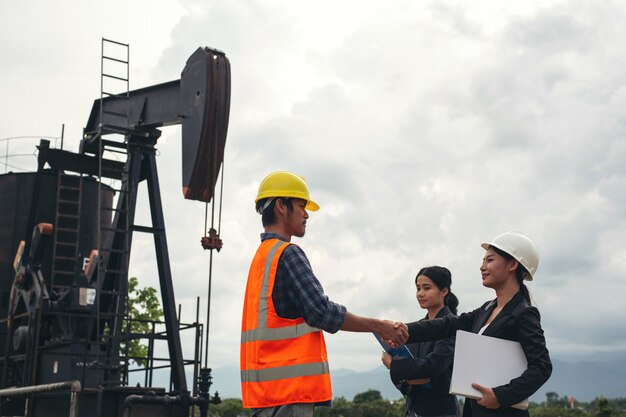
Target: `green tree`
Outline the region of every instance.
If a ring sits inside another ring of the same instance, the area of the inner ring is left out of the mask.
[[[159,321],[163,318],[163,313],[157,293],[156,289],[151,287],[139,288],[137,277],[131,277],[128,284],[128,295],[127,314],[128,320],[124,324],[124,330],[136,334],[149,334],[152,330],[152,321]],[[148,347],[138,339],[131,339],[126,345],[122,345],[122,351],[127,348],[129,357],[137,364],[144,367],[147,365]]]
[[[596,409],[594,415],[596,417],[610,417],[616,415],[613,406],[609,402],[607,398],[601,397],[596,399],[595,404],[596,402]]]
[[[546,393],[546,406],[550,407],[559,408],[564,408],[568,406],[568,400],[567,396],[564,396],[560,397],[558,393],[550,391]]]
[[[546,402],[548,406],[555,404],[558,401],[559,397],[558,393],[551,391],[546,393]]]
[[[383,399],[381,394],[380,391],[371,389],[369,390],[355,395],[353,401],[356,405],[357,404],[372,402]]]
[[[208,416],[213,417],[234,417],[245,416],[250,415],[248,411],[243,409],[241,400],[229,398],[230,399],[224,399],[220,404],[216,405],[210,405],[208,409]],[[195,415],[199,417],[199,410],[196,410]]]
[[[316,407],[314,411],[314,416],[319,417],[351,417],[356,416],[353,405],[351,401],[347,400],[343,397],[338,397],[332,400],[332,407]]]

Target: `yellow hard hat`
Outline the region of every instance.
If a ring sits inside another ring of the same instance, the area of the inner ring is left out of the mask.
[[[258,193],[256,198],[255,203],[262,199],[277,197],[284,197],[301,199],[307,201],[306,210],[313,211],[317,211],[319,208],[318,204],[311,200],[306,182],[304,178],[291,172],[283,171],[278,171],[270,174],[264,178],[259,187]]]

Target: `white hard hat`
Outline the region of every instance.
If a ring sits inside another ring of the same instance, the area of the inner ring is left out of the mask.
[[[501,250],[512,256],[515,259],[524,267],[528,273],[524,275],[524,280],[531,281],[537,269],[539,260],[539,253],[537,248],[533,242],[524,234],[518,231],[511,231],[500,234],[490,242],[480,244],[485,250],[491,246]]]

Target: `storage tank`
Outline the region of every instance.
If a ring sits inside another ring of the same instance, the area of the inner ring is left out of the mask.
[[[15,275],[13,263],[20,241],[33,231],[27,231],[37,172],[27,172],[25,173],[9,173],[0,175],[0,320],[7,317],[9,304],[10,292]],[[59,186],[59,173],[51,171],[42,171],[41,176],[41,185],[39,195],[36,200],[37,208],[33,225],[43,222],[54,224],[57,210],[63,211],[63,205],[75,200],[74,204],[77,208],[80,200],[80,213],[76,218],[79,223],[77,265],[82,268],[84,258],[88,258],[91,250],[98,247],[97,241],[98,231],[97,223],[98,203],[98,181],[91,177],[82,177],[82,190],[79,195],[78,189],[73,195]],[[42,263],[43,275],[49,290],[52,268],[53,235],[46,248]],[[114,192],[110,187],[103,185],[102,206],[110,208],[112,205]],[[102,224],[111,224],[111,210],[102,210]],[[72,182],[79,183],[80,179],[78,175],[63,174],[65,183]],[[4,335],[0,335],[0,346],[4,346],[3,341]],[[0,326],[0,331],[6,331],[6,326]]]

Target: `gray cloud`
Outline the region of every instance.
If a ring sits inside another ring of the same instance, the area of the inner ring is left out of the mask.
[[[233,93],[225,166],[222,224],[223,250],[214,256],[210,354],[213,367],[237,363],[241,306],[249,262],[258,242],[261,226],[252,204],[259,182],[268,172],[283,168],[305,175],[321,210],[310,217],[305,238],[299,240],[329,296],[359,314],[409,321],[424,315],[416,307],[412,279],[421,265],[442,264],[451,268],[461,311],[471,310],[495,295],[479,283],[480,243],[508,229],[522,229],[538,243],[542,257],[537,278],[529,285],[542,314],[549,346],[555,355],[624,349],[626,336],[602,318],[624,316],[620,301],[626,274],[624,172],[625,54],[614,40],[624,38],[626,9],[618,2],[592,6],[576,1],[509,4],[483,1],[468,6],[450,1],[424,4],[407,1],[391,5],[376,1],[304,4],[285,2],[185,2],[153,16],[153,24],[116,33],[127,35],[138,55],[133,79],[138,87],[177,78],[188,56],[200,45],[224,50],[232,63]],[[68,113],[77,139],[97,89],[100,25],[94,32],[80,25],[81,41],[69,27],[49,28],[51,39],[71,39],[53,66],[48,61],[52,46],[39,47],[40,38],[25,37],[18,48],[0,40],[4,60],[0,67],[0,86],[13,103],[0,105],[7,118],[1,138],[33,127],[33,114],[41,118],[35,127],[56,132]],[[200,248],[205,206],[183,200],[180,190],[180,137],[177,129],[165,129],[159,144],[159,166],[177,300],[182,303],[183,317],[195,317],[195,299],[200,295],[205,310],[208,275],[208,254]],[[344,333],[327,337],[334,367],[364,369],[378,366],[378,347],[368,336]],[[138,241],[133,252],[132,270],[147,285],[157,285],[150,241]],[[17,14],[26,10],[4,5],[1,10]],[[66,100],[48,100],[43,91],[53,94]],[[15,25],[1,33],[15,36]],[[86,51],[83,57],[71,53],[78,49]],[[146,41],[157,34],[159,42]]]

